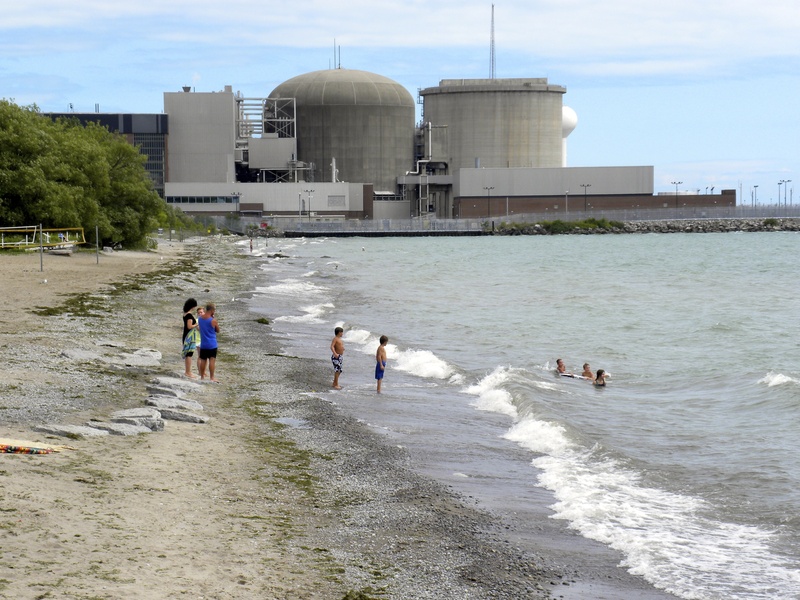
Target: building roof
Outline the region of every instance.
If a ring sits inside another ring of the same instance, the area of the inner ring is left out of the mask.
[[[384,76],[364,71],[343,69],[339,68],[312,72],[294,77],[276,87],[268,97],[275,98],[295,98],[298,106],[341,105],[389,106],[406,106],[414,108],[415,104],[412,96],[402,85]]]

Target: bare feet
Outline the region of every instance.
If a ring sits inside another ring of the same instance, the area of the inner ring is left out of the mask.
[[[338,390],[342,389],[341,386],[337,385],[332,385],[333,389],[337,389]]]

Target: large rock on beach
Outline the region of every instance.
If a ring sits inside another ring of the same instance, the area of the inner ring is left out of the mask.
[[[119,422],[90,421],[85,424],[89,427],[105,431],[112,435],[126,436],[130,436],[148,433],[152,433],[153,430],[148,427]]]
[[[61,356],[69,359],[73,361],[92,361],[101,359],[101,355],[99,353],[88,350],[84,350],[79,348],[68,348],[61,351]]]
[[[164,421],[159,411],[152,408],[142,407],[117,411],[112,414],[111,421],[117,423],[124,423],[146,427],[153,431],[162,431],[164,428]]]
[[[172,396],[165,396],[159,395],[150,397],[145,400],[146,404],[162,412],[162,417],[165,418],[163,414],[163,409],[174,409],[194,411],[202,411],[203,407],[201,404],[193,400],[182,399]]]
[[[152,396],[166,396],[178,398],[183,398],[185,395],[185,391],[171,387],[159,385],[146,385],[146,391]]]
[[[198,415],[194,413],[181,411],[181,410],[166,408],[160,411],[163,419],[179,421],[191,423],[205,424],[210,420],[209,417],[202,415]]]
[[[160,376],[152,379],[150,383],[160,388],[176,389],[188,393],[198,391],[202,389],[202,385],[195,381],[174,377]]]
[[[86,426],[54,424],[37,425],[32,428],[35,431],[43,433],[50,434],[62,437],[97,437],[110,435],[108,431]]]

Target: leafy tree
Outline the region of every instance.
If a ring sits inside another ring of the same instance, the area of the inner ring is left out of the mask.
[[[131,247],[143,247],[148,233],[158,226],[161,215],[174,213],[154,191],[144,166],[146,159],[121,136],[93,123],[83,126],[75,119],[52,120],[39,114],[36,106],[20,107],[7,100],[0,100],[0,225],[12,226],[41,224],[46,227],[82,227],[91,232],[98,226],[102,243],[119,243]]]

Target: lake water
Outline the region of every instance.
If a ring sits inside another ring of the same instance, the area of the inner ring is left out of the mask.
[[[406,445],[425,439],[429,448],[446,448],[454,477],[490,477],[495,495],[518,494],[518,483],[547,489],[551,517],[623,554],[623,566],[659,588],[686,599],[800,598],[800,449],[800,380],[796,319],[800,290],[797,263],[800,235],[787,233],[595,236],[440,238],[370,238],[271,240],[268,252],[282,251],[288,258],[267,261],[251,309],[272,319],[288,353],[329,361],[328,347],[336,324],[345,327],[345,369],[340,393],[322,390],[376,429]],[[569,370],[580,372],[584,361],[611,374],[607,388],[554,375],[555,359],[563,358]],[[381,397],[375,394],[374,355],[380,334],[389,335],[388,364]]]

